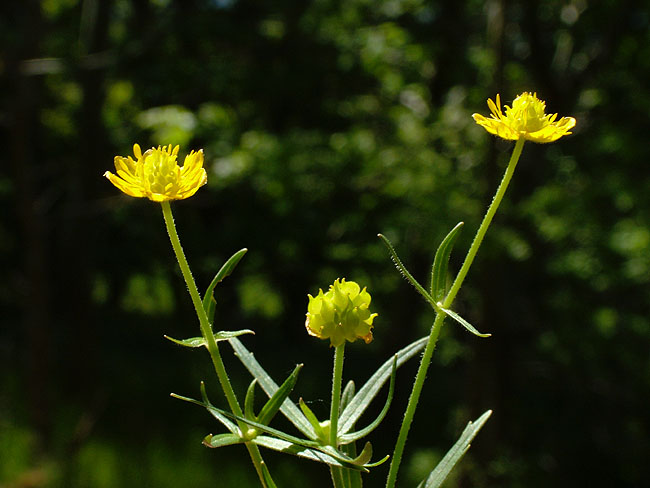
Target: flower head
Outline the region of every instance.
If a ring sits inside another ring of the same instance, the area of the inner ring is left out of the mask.
[[[474,120],[492,134],[507,140],[517,140],[522,138],[539,143],[545,143],[552,142],[567,134],[571,134],[570,130],[575,126],[576,120],[572,117],[563,117],[556,121],[557,114],[545,114],[545,102],[538,99],[535,93],[524,92],[513,101],[512,106],[505,106],[505,113],[501,110],[500,95],[496,95],[496,105],[490,98],[487,103],[492,113],[489,119],[479,114],[473,114]]]
[[[369,307],[372,298],[364,286],[362,291],[358,284],[352,281],[347,282],[343,279],[337,279],[330,287],[327,293],[323,293],[321,288],[316,298],[309,295],[308,311],[305,325],[309,334],[323,339],[330,339],[332,346],[337,347],[346,341],[353,342],[361,337],[367,344],[371,342],[373,338],[371,329],[373,321],[378,314],[370,314]]]
[[[207,175],[203,165],[203,150],[193,151],[185,157],[184,163],[181,168],[176,161],[179,149],[179,145],[172,149],[172,146],[152,148],[142,153],[139,144],[134,144],[133,149],[136,160],[130,156],[126,157],[116,156],[114,160],[117,175],[107,171],[103,175],[110,180],[113,185],[128,195],[135,197],[146,197],[153,201],[159,202],[187,198],[193,195],[203,185],[207,182]]]

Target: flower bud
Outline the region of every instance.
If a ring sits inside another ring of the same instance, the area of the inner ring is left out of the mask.
[[[338,347],[346,341],[353,342],[359,338],[363,339],[366,343],[370,343],[373,338],[371,329],[373,321],[378,314],[371,314],[369,307],[372,298],[364,286],[362,291],[359,285],[352,281],[348,282],[343,278],[334,282],[330,287],[327,293],[323,293],[322,288],[316,297],[309,296],[308,310],[305,325],[309,334],[322,339],[330,339],[332,347]]]

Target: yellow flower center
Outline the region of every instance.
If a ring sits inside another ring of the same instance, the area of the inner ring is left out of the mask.
[[[179,149],[179,145],[173,149],[169,146],[162,148],[154,148],[150,149],[143,154],[143,179],[145,184],[152,193],[163,194],[174,194],[179,191],[181,179],[181,171],[176,161],[177,156]]]
[[[513,125],[515,130],[524,133],[532,133],[540,130],[549,124],[549,117],[545,113],[545,102],[541,101],[535,95],[526,92],[516,98],[513,102],[512,107],[506,106],[505,116]]]

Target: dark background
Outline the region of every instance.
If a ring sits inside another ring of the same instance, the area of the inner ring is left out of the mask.
[[[214,402],[225,406],[206,353],[176,347],[161,336],[198,336],[198,325],[171,251],[157,203],[126,197],[102,177],[116,154],[132,155],[132,145],[181,144],[181,154],[204,147],[209,181],[193,198],[172,204],[182,241],[201,290],[228,256],[244,246],[250,251],[237,269],[218,289],[217,329],[252,328],[258,333],[243,340],[278,381],[299,362],[306,363],[293,398],[304,397],[321,418],[327,417],[331,358],[327,343],[308,336],[303,326],[308,294],[342,276],[368,286],[377,313],[374,343],[348,346],[344,376],[360,384],[395,350],[426,334],[433,319],[431,310],[395,270],[376,233],[389,236],[412,273],[425,282],[437,244],[459,220],[466,224],[450,264],[456,272],[504,169],[513,145],[492,137],[471,121],[472,112],[488,113],[486,99],[500,93],[505,104],[523,91],[536,91],[551,113],[577,117],[575,133],[551,145],[527,144],[510,189],[456,303],[456,309],[492,338],[479,340],[451,322],[443,329],[408,446],[398,486],[415,486],[455,440],[466,422],[489,408],[495,411],[447,487],[647,486],[650,475],[650,178],[648,168],[650,41],[648,1],[388,0],[251,1],[247,0],[26,0],[1,2],[0,13],[0,115],[2,150],[0,185],[0,487],[168,487],[256,486],[258,482],[242,446],[211,450],[200,445],[204,435],[223,431],[204,410],[168,397],[171,392],[197,397],[199,380],[205,379]],[[324,466],[264,451],[264,455],[279,486],[329,486],[329,476]],[[377,458],[392,450],[418,361],[399,371],[396,397],[386,422],[371,437]],[[249,379],[226,345],[222,347],[238,393],[243,394]],[[384,464],[365,477],[367,486],[382,486],[388,467]]]

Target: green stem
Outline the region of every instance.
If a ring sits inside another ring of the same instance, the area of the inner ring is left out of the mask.
[[[337,449],[338,441],[338,423],[341,394],[342,376],[344,357],[345,341],[335,348],[333,368],[332,387],[332,393],[330,415],[330,423],[329,444]],[[343,488],[345,485],[343,481],[342,472],[340,468],[331,465],[330,470],[334,488]]]
[[[425,348],[409,399],[392,458],[386,484],[386,488],[394,488],[398,472],[410,427],[412,423],[431,360],[444,319],[446,315],[441,312],[437,314],[431,329],[427,345]]]
[[[391,462],[386,484],[386,488],[394,488],[408,435],[414,416],[427,373],[446,314],[438,312],[432,326],[426,348],[423,354],[400,430]],[[443,308],[450,308],[470,268],[487,231],[506,191],[520,157],[525,140],[521,137],[516,144],[502,180],[476,234],[459,272],[451,287],[450,291],[443,302]]]
[[[341,468],[334,466],[330,466],[330,471],[333,484],[333,488],[345,488],[345,484],[343,480],[343,477]]]
[[[201,332],[204,338],[216,372],[230,408],[235,415],[243,417],[243,413],[233,389],[220,354],[219,349],[206,313],[203,307],[201,299],[194,279],[180,242],[176,229],[170,205],[168,201],[161,202],[164,219],[171,243],[199,320]],[[263,486],[266,487],[262,468],[263,460],[257,446],[251,442],[245,442],[246,446]],[[246,425],[239,425],[241,431],[245,433]]]
[[[344,360],[344,356],[345,342],[335,348],[332,384],[332,394],[330,416],[330,429],[329,442],[332,447],[337,448],[338,442],[338,428],[339,408],[341,396],[342,373]]]
[[[443,304],[444,308],[449,308],[461,287],[464,280],[471,266],[486,233],[507,189],[513,175],[523,149],[525,139],[522,137],[517,141],[509,162],[506,171],[490,205],[476,234],[464,261]]]

